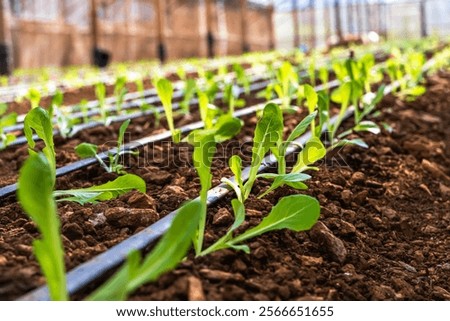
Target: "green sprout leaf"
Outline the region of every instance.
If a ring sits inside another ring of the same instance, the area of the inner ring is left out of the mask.
[[[113,199],[130,191],[135,190],[145,193],[146,191],[146,185],[144,180],[138,176],[131,174],[126,174],[104,184],[87,188],[68,190],[58,190],[54,192],[54,197],[59,201],[69,201],[76,202],[82,205],[89,203],[94,203]]]
[[[162,78],[156,83],[156,87],[158,95],[163,105],[165,113],[169,128],[172,134],[172,138],[175,143],[179,143],[181,138],[181,133],[179,129],[175,129],[173,115],[173,108],[172,104],[173,92],[173,88],[172,84],[169,80]]]
[[[19,202],[25,211],[37,225],[41,235],[41,239],[33,241],[34,252],[41,267],[43,273],[46,278],[50,294],[52,300],[68,300],[66,286],[63,246],[61,238],[59,218],[57,214],[56,205],[52,195],[55,179],[53,169],[44,155],[40,154],[32,154],[25,162],[20,171],[18,183],[19,186],[17,194]]]
[[[260,224],[255,227],[248,230],[242,234],[231,240],[226,244],[233,245],[238,245],[247,240],[270,231],[284,229],[286,228],[297,232],[311,229],[318,219],[320,215],[320,206],[318,201],[313,197],[305,195],[293,195],[282,198],[272,209],[268,216],[263,219]]]

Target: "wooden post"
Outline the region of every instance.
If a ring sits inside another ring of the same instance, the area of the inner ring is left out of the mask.
[[[428,36],[427,27],[426,8],[426,2],[425,0],[421,0],[419,6],[420,4],[420,23],[421,37],[426,37]]]
[[[243,53],[248,52],[250,48],[249,47],[247,36],[248,31],[247,28],[247,9],[248,9],[247,5],[247,0],[240,0],[241,20],[241,31],[242,51]]]
[[[207,54],[209,58],[213,58],[215,54],[214,50],[215,40],[212,24],[213,26],[213,5],[215,4],[215,0],[206,0],[206,18],[207,32],[206,36],[207,46]]]
[[[275,48],[275,41],[274,22],[274,7],[275,6],[271,5],[267,8],[268,15],[269,35],[269,48],[270,50],[274,50]]]
[[[166,1],[160,0],[155,0],[155,6],[157,18],[157,53],[158,57],[161,62],[165,62],[167,58],[167,55],[165,43],[165,9]]]
[[[6,10],[4,7],[4,2],[0,0],[0,75],[6,75],[10,73],[10,67],[9,47],[7,43],[8,39],[7,33],[9,29],[8,21],[6,15]]]
[[[294,43],[294,48],[298,49],[300,45],[299,23],[298,10],[298,1],[296,0],[292,0],[292,12],[293,24],[294,40],[293,45]]]
[[[310,39],[311,49],[315,48],[316,44],[315,25],[315,2],[314,0],[310,0],[309,8],[310,12],[310,24],[311,32]]]
[[[336,25],[336,29],[338,38],[338,42],[341,42],[343,39],[342,26],[341,22],[340,5],[340,0],[335,0],[334,3],[335,15]]]

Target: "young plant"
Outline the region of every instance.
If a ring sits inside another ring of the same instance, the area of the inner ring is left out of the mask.
[[[294,93],[296,93],[299,81],[298,76],[293,67],[289,62],[285,61],[282,65],[277,72],[277,83],[273,86],[274,90],[278,96],[282,101],[282,110],[289,110],[291,107],[290,103],[292,97]]]
[[[139,252],[135,251],[129,254],[126,263],[103,285],[87,298],[90,300],[95,300],[99,301],[112,300],[125,300],[132,293],[141,286],[149,282],[156,280],[163,274],[173,269],[184,259],[191,244],[192,240],[197,232],[199,219],[202,206],[199,201],[192,201],[181,207],[168,230],[155,247],[142,261],[140,257]]]
[[[87,123],[89,122],[88,107],[88,101],[86,99],[82,99],[79,104],[79,107],[81,112],[83,116],[83,123]]]
[[[183,114],[189,114],[190,112],[190,103],[194,96],[197,89],[197,85],[195,80],[193,79],[187,79],[184,81],[183,94],[183,98],[181,102],[180,103],[180,108]]]
[[[224,236],[217,241],[212,245],[200,253],[199,256],[203,256],[219,250],[229,248],[243,251],[249,254],[250,250],[249,247],[243,243],[248,240],[257,236],[276,230],[287,229],[292,230],[297,232],[311,229],[317,221],[320,215],[320,207],[319,202],[315,198],[305,195],[291,195],[283,198],[273,207],[268,216],[263,219],[260,224],[252,228],[237,236],[233,236],[233,232],[235,232],[237,228],[241,226],[245,219],[245,208],[242,202],[237,199],[232,200],[232,205],[235,217],[235,221]]]
[[[216,151],[216,144],[223,142],[233,137],[241,130],[242,124],[241,120],[226,113],[218,118],[211,127],[195,130],[188,135],[187,141],[194,146],[193,159],[194,166],[199,176],[201,185],[200,196],[201,210],[198,231],[194,240],[194,247],[197,254],[201,252],[203,244],[203,239],[206,221],[207,199],[207,195],[208,191],[211,187],[212,174],[211,173],[211,168],[213,157]]]
[[[38,107],[41,100],[41,95],[40,91],[36,89],[31,87],[28,91],[25,97],[30,103],[31,107],[31,109],[37,108]]]
[[[239,200],[243,203],[249,196],[254,183],[257,177],[258,171],[265,155],[269,150],[271,148],[275,146],[279,140],[280,131],[282,131],[283,127],[282,113],[279,107],[273,103],[269,103],[265,107],[261,118],[258,122],[256,126],[253,142],[251,167],[247,181],[244,185],[242,178],[237,178],[238,182],[234,182],[228,179],[224,178],[221,180],[235,190]],[[236,167],[242,163],[238,155],[232,158],[233,166],[230,166],[235,176],[238,176],[242,171]]]
[[[172,104],[173,92],[173,88],[172,84],[169,80],[162,78],[157,81],[156,86],[157,92],[160,99],[163,105],[165,113],[169,128],[172,134],[172,139],[174,143],[179,143],[181,138],[181,132],[179,129],[175,129],[173,115],[173,108]]]
[[[118,114],[121,114],[122,110],[122,106],[124,101],[125,96],[128,91],[126,87],[127,79],[125,76],[120,76],[116,78],[114,90],[114,95],[116,98],[116,109]]]
[[[40,265],[47,282],[51,300],[68,300],[64,262],[64,254],[60,228],[60,223],[53,194],[55,179],[53,169],[53,165],[49,163],[47,157],[40,153],[32,153],[21,168],[18,181],[18,190],[17,195],[19,202],[24,210],[36,224],[41,234],[41,239],[33,241],[34,254]]]
[[[73,126],[79,122],[79,120],[71,117],[64,112],[61,108],[63,103],[64,97],[63,93],[61,91],[57,90],[51,101],[51,105],[49,109],[49,114],[51,119],[55,119],[60,135],[64,138],[70,137],[73,129]]]
[[[8,108],[7,104],[1,102],[0,107],[0,150],[4,149],[10,144],[16,140],[16,136],[13,134],[4,132],[5,127],[12,126],[16,124],[17,120],[17,113],[13,112],[6,114]]]
[[[240,92],[239,87],[236,86],[232,83],[227,83],[225,86],[223,94],[223,101],[228,104],[228,113],[232,115],[234,112],[236,107],[243,107],[245,104],[245,100],[241,99],[239,99]]]
[[[144,180],[138,176],[131,174],[126,174],[113,180],[101,185],[86,188],[67,190],[57,190],[52,193],[58,202],[63,201],[67,201],[76,202],[82,205],[89,203],[95,203],[113,199],[130,191],[136,190],[142,193],[146,193],[146,184]]]
[[[98,151],[98,146],[94,144],[86,143],[82,143],[75,147],[75,152],[80,158],[84,158],[95,157],[103,168],[109,173],[125,174],[124,167],[122,164],[119,164],[121,155],[129,154],[134,156],[138,155],[138,151],[125,150],[122,148],[124,137],[125,132],[130,122],[129,118],[120,126],[116,150],[108,155],[109,159],[109,166],[104,162],[97,153]]]
[[[41,150],[45,156],[50,167],[53,179],[56,177],[56,160],[55,162],[56,155],[53,137],[53,128],[51,119],[49,113],[44,109],[40,107],[36,107],[28,112],[24,120],[24,132],[29,146],[28,150],[30,155],[34,155],[38,153],[35,149],[36,144],[33,138],[33,130],[38,137],[44,141],[45,147]]]
[[[98,104],[100,112],[100,118],[103,123],[106,123],[107,121],[106,99],[106,89],[105,85],[101,82],[100,82],[95,85],[95,94],[98,101]]]
[[[144,83],[142,79],[143,78],[137,78],[135,81],[135,86],[136,84],[137,91],[140,95],[141,102],[140,105],[140,109],[143,113],[149,110],[152,111],[152,114],[155,118],[155,128],[159,127],[160,121],[161,116],[158,108],[145,102],[145,92]]]
[[[236,80],[238,84],[244,88],[244,91],[247,95],[250,94],[250,80],[246,73],[245,72],[244,68],[239,64],[235,63],[232,68],[236,75]]]

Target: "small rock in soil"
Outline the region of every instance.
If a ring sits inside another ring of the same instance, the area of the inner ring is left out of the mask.
[[[439,165],[436,164],[425,159],[423,159],[422,162],[422,167],[431,174],[437,179],[443,179],[447,181],[450,181],[450,178],[440,169]]]
[[[98,214],[94,214],[92,218],[89,219],[89,221],[95,228],[95,226],[104,224],[106,222],[106,218],[104,214],[105,213],[96,213]]]
[[[412,266],[404,262],[400,261],[396,262],[406,270],[409,272],[416,273],[417,273],[417,269]]]
[[[171,178],[171,174],[168,172],[160,169],[156,167],[151,167],[148,172],[142,175],[142,177],[146,182],[155,184],[160,185],[161,185],[165,184],[169,182]]]
[[[136,208],[151,209],[156,210],[156,202],[152,197],[148,195],[143,193],[136,192],[132,194],[128,200],[128,204],[133,207]]]
[[[168,186],[163,190],[159,200],[163,203],[165,204],[169,204],[173,206],[177,206],[181,204],[183,202],[189,199],[188,195],[185,192],[181,187],[172,185],[174,186]]]
[[[345,190],[341,192],[341,199],[342,199],[344,203],[348,205],[352,201],[353,195],[353,193],[349,190]]]
[[[397,212],[394,210],[390,208],[383,208],[381,211],[383,216],[391,220],[392,220],[398,216]]]
[[[445,185],[441,183],[439,185],[439,189],[442,197],[450,198],[450,188]]]
[[[365,180],[365,176],[364,173],[360,172],[354,172],[350,180],[352,184],[363,184]]]
[[[433,289],[433,295],[437,297],[438,299],[445,300],[450,300],[450,292],[439,286],[434,286]]]
[[[236,259],[233,264],[233,269],[240,272],[243,272],[247,270],[247,265],[240,259]]]
[[[233,221],[233,217],[231,213],[225,208],[220,208],[214,216],[213,219],[213,225],[226,225],[232,222]]]
[[[81,239],[84,235],[83,229],[77,224],[75,223],[68,223],[62,226],[62,233],[69,239],[73,241],[74,240]]]
[[[0,266],[3,266],[7,264],[7,260],[6,257],[5,257],[2,255],[0,255]]]
[[[31,255],[33,251],[31,246],[23,244],[18,244],[16,248],[17,251],[20,255],[27,256]]]
[[[322,257],[318,257],[304,256],[302,255],[300,258],[303,265],[308,266],[313,266],[320,265],[323,263],[323,259]]]
[[[345,236],[354,236],[356,233],[356,227],[352,224],[343,220],[336,218],[331,218],[327,220],[327,224],[331,226],[333,230],[337,231],[337,235],[338,234]]]
[[[131,227],[136,228],[142,226],[147,226],[159,219],[159,214],[155,211],[151,209],[131,209],[119,207],[115,208],[111,208],[107,209],[104,213],[108,223],[115,226],[120,227]]]
[[[188,300],[191,301],[201,301],[205,300],[205,295],[204,293],[202,284],[200,280],[194,276],[190,276],[188,279]]]
[[[428,226],[425,226],[422,230],[423,233],[428,234],[432,234],[439,233],[440,231],[440,229],[430,225],[426,225]]]
[[[218,270],[204,269],[202,269],[198,272],[204,277],[211,280],[222,281],[244,281],[244,277],[241,274],[237,273],[231,273]]]
[[[368,193],[368,191],[366,190],[364,190],[358,193],[354,196],[354,202],[360,205],[364,203],[367,197]]]
[[[390,287],[383,285],[379,286],[374,286],[372,289],[372,300],[383,300],[394,299],[396,296],[395,291]]]
[[[342,264],[345,260],[347,255],[347,251],[345,247],[343,242],[338,238],[332,234],[332,233],[322,222],[318,222],[312,229],[310,233],[311,238],[315,241],[319,243],[325,249],[332,259]]]

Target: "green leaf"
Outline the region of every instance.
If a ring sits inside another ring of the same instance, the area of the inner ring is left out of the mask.
[[[56,173],[56,164],[55,157],[56,157],[53,138],[53,131],[52,122],[48,113],[46,110],[40,107],[36,107],[28,112],[24,120],[24,132],[30,149],[33,150],[35,146],[35,143],[33,139],[33,130],[36,132],[37,136],[43,140],[45,144],[43,151],[52,169],[52,173]],[[53,178],[57,175],[52,175]]]
[[[355,145],[364,148],[368,148],[368,145],[361,139],[355,139],[347,140],[349,139],[344,139],[342,140],[341,140],[332,146],[332,148],[341,147],[341,146],[350,145]]]
[[[124,137],[126,130],[130,123],[130,119],[128,119],[122,123],[119,129],[119,133],[117,143],[118,141],[117,148],[117,149],[119,153],[124,140]]]
[[[102,286],[87,299],[92,300],[124,300],[131,293],[144,284],[156,280],[163,274],[175,268],[182,260],[185,256],[189,248],[192,239],[195,235],[200,217],[201,205],[199,201],[192,201],[183,206],[178,212],[167,232],[152,251],[144,260],[140,265],[136,253],[129,257],[125,265]]]
[[[377,124],[371,121],[362,121],[352,129],[357,132],[365,131],[370,132],[374,134],[379,134],[381,130]]]
[[[228,114],[224,114],[219,118],[214,126],[214,138],[217,143],[221,143],[234,137],[239,133],[243,125],[243,121],[238,118],[232,116]]]
[[[342,104],[347,106],[350,100],[351,96],[351,91],[352,87],[351,86],[351,82],[346,82],[333,91],[331,95],[331,100],[334,102]]]
[[[237,155],[233,155],[229,160],[229,166],[232,172],[233,173],[238,184],[242,191],[243,186],[242,171],[242,159]]]
[[[320,139],[316,137],[312,137],[306,144],[302,151],[299,154],[295,165],[292,170],[293,173],[298,173],[303,171],[307,169],[308,165],[310,165],[323,158],[326,154],[326,149]]]
[[[41,234],[41,239],[33,242],[34,251],[43,273],[46,278],[50,294],[51,300],[67,300],[63,247],[61,238],[59,218],[57,214],[56,205],[52,195],[55,177],[51,166],[43,154],[31,154],[25,162],[20,171],[18,182],[18,190],[17,195],[19,202],[27,214],[36,224]]]
[[[138,176],[131,174],[126,174],[104,184],[87,188],[68,190],[62,190],[54,191],[54,197],[59,201],[72,201],[83,205],[87,203],[95,203],[99,201],[104,201],[113,199],[132,190],[136,190],[145,193],[146,191],[146,185],[144,180]]]
[[[285,150],[286,150],[290,143],[302,135],[306,130],[311,123],[315,118],[317,114],[317,111],[314,111],[314,112],[305,117],[294,129],[289,136],[285,142]]]
[[[251,168],[248,180],[244,186],[244,200],[248,197],[255,180],[259,168],[265,155],[269,149],[277,144],[281,138],[281,134],[284,126],[283,121],[283,116],[280,107],[272,103],[268,103],[263,110],[263,114],[256,126],[252,151],[252,157]]]
[[[39,105],[41,98],[41,94],[38,89],[33,88],[29,88],[28,92],[25,97],[29,100],[31,105],[31,109],[37,108]]]
[[[54,106],[61,107],[63,103],[64,99],[64,94],[58,89],[55,93],[53,97],[52,98],[51,105]]]
[[[0,117],[0,133],[4,127],[11,126],[15,125],[17,121],[17,114],[16,112],[12,112],[4,116]]]
[[[307,84],[304,85],[304,94],[306,99],[309,112],[309,113],[313,113],[316,108],[318,101],[318,96],[314,89],[311,85]]]
[[[169,80],[162,78],[157,81],[156,85],[156,89],[159,97],[163,105],[165,113],[169,128],[172,134],[172,138],[175,143],[180,143],[181,133],[179,129],[175,129],[173,115],[173,108],[172,104],[173,92],[173,88],[172,84]]]
[[[0,116],[1,116],[6,113],[6,112],[8,109],[8,105],[5,103],[0,103]]]
[[[75,151],[77,155],[81,158],[85,158],[94,157],[96,156],[98,150],[98,146],[93,144],[87,143],[82,143],[75,147]]]
[[[292,187],[299,189],[307,189],[307,186],[300,182],[302,182],[311,178],[311,176],[306,174],[300,173],[291,173],[287,174],[279,175],[274,176],[265,174],[258,175],[258,177],[267,178],[274,178],[272,185],[262,194],[257,198],[261,198],[278,188],[286,184]],[[300,183],[302,184],[293,184],[295,183]]]
[[[263,219],[259,225],[248,230],[230,241],[229,244],[237,245],[247,240],[270,231],[284,229],[286,228],[297,232],[311,229],[318,219],[320,215],[320,206],[318,201],[313,197],[305,195],[293,195],[282,198],[272,209],[268,216]]]

